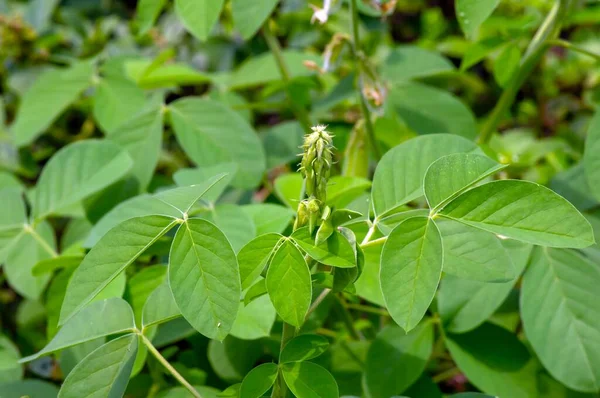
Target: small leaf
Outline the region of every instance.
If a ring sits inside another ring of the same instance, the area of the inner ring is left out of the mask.
[[[510,257],[505,250],[497,236],[488,232],[448,219],[435,220],[440,231],[444,250],[444,257],[443,272],[462,278],[486,282],[504,282],[513,280],[516,276],[516,271]]]
[[[246,205],[242,207],[245,213],[249,215],[253,220],[256,227],[256,233],[258,236],[269,233],[283,233],[285,229],[289,226],[294,214],[290,209],[279,205],[268,203],[261,203],[259,204],[254,204]]]
[[[18,348],[8,338],[1,334],[0,335],[0,385],[4,388],[5,384],[21,379],[23,376],[23,371],[22,367],[19,363],[20,354]]]
[[[133,313],[128,303],[120,298],[112,298],[95,302],[86,307],[74,316],[60,329],[56,335],[42,350],[35,354],[22,359],[20,362],[28,362],[56,351],[102,337],[114,334],[130,331],[135,328],[135,323]]]
[[[317,357],[326,352],[329,346],[328,340],[322,336],[311,334],[304,334],[294,338],[288,342],[286,344],[280,355],[280,359],[279,363],[282,364],[309,360]]]
[[[426,77],[454,71],[455,69],[451,62],[438,53],[415,46],[411,45],[402,45],[394,48],[390,53],[383,66],[382,75],[394,83],[400,82],[416,78]]]
[[[274,185],[275,194],[282,202],[295,211],[297,209],[302,190],[303,180],[302,175],[298,173],[290,173],[281,175],[275,180]]]
[[[236,253],[256,236],[256,228],[251,217],[245,213],[241,207],[233,204],[224,204],[215,206],[210,212],[199,215],[204,219],[213,223],[224,233],[231,244]]]
[[[415,217],[402,222],[392,231],[384,245],[381,257],[381,267],[380,274],[381,286],[386,305],[393,319],[408,333],[420,322],[434,297],[441,275],[443,258],[442,241],[438,228],[430,219],[423,217]]]
[[[158,286],[149,296],[143,308],[142,323],[144,330],[150,326],[166,322],[182,315],[175,301],[168,283],[165,282]]]
[[[94,68],[93,62],[80,62],[68,68],[48,71],[39,76],[27,91],[21,100],[21,104],[18,110],[15,121],[11,127],[11,131],[15,144],[19,147],[29,144],[40,134],[49,127],[58,116],[87,88],[91,85]]]
[[[418,198],[423,195],[423,181],[427,170],[432,163],[443,156],[455,153],[468,153],[476,150],[475,144],[461,137],[450,135],[441,135],[433,134],[415,138],[395,147],[386,153],[378,164],[373,180],[372,199],[375,214],[380,218],[384,217],[402,205]]]
[[[245,0],[233,0],[231,5],[234,24],[244,40],[248,40],[256,33],[276,7],[278,3],[278,0],[249,1]]]
[[[135,115],[143,108],[146,103],[146,98],[143,90],[138,87],[134,82],[120,75],[111,75],[102,79],[98,85],[94,97],[93,115],[104,133],[111,136],[115,129]]]
[[[296,362],[283,365],[282,370],[283,376],[288,387],[297,398],[339,398],[339,393],[336,381],[332,375],[324,368],[312,362]]]
[[[27,396],[31,398],[57,398],[59,390],[54,384],[35,379],[30,379],[28,380],[16,381],[12,380],[8,383],[2,384],[2,398],[20,397]]]
[[[132,161],[129,155],[116,144],[107,141],[88,140],[74,143],[63,148],[55,154],[45,166],[38,181],[33,198],[33,218],[41,219],[70,205],[74,204],[118,180],[127,173],[132,166]]]
[[[370,397],[375,398],[387,398],[404,391],[416,381],[424,370],[433,348],[434,331],[432,322],[426,322],[407,334],[397,326],[388,326],[380,331],[370,347],[367,356],[364,378],[364,383]]]
[[[264,295],[268,294],[266,284],[266,279],[261,277],[255,284],[249,287],[245,295],[244,300],[244,305],[248,305],[256,299]]]
[[[514,43],[511,43],[501,51],[494,63],[493,72],[495,80],[501,87],[506,88],[514,75],[519,69],[521,58],[521,53],[518,45]]]
[[[206,41],[213,27],[217,22],[224,4],[224,0],[175,0],[175,11],[178,16],[187,30],[195,36],[199,41]]]
[[[213,203],[217,201],[229,185],[235,176],[238,170],[238,164],[229,162],[206,167],[199,168],[181,169],[174,173],[173,178],[177,184],[177,185],[182,187],[200,184],[213,177],[220,174],[225,174],[223,180],[209,192],[203,196],[203,200]]]
[[[585,146],[584,161],[584,168],[587,181],[590,189],[598,201],[600,198],[600,112],[596,112],[589,125]]]
[[[336,267],[347,268],[351,268],[356,266],[355,253],[350,243],[346,238],[336,231],[323,243],[316,245],[314,239],[309,232],[308,227],[304,227],[297,230],[292,234],[291,238],[314,259],[324,264]]]
[[[107,397],[122,397],[128,384],[138,348],[138,337],[134,334],[128,334],[109,342],[94,351],[84,358],[69,374],[63,384],[59,393],[59,398],[70,398]]]
[[[167,204],[180,211],[182,216],[190,211],[194,204],[203,198],[211,195],[214,190],[218,191],[222,189],[222,186],[227,184],[227,174],[221,173],[203,182],[196,185],[185,187],[176,188],[160,192],[154,195],[154,198],[158,199]]]
[[[343,208],[347,206],[371,187],[371,182],[365,178],[344,176],[335,176],[329,179],[327,187],[327,203],[332,207],[339,208]]]
[[[501,180],[488,183],[465,192],[447,205],[439,214],[477,228],[529,243],[554,247],[572,247],[581,248],[586,247],[594,243],[593,231],[587,220],[567,201],[549,189],[532,182],[512,180]]]
[[[141,255],[150,246],[177,224],[177,220],[163,216],[147,216],[128,220],[111,229],[86,256],[71,278],[67,290],[61,311],[60,324],[64,324],[69,318],[93,299],[98,293]]]
[[[167,277],[166,275],[168,268],[162,264],[158,264],[143,268],[134,275],[129,278],[127,282],[127,299],[131,304],[136,320],[136,325],[141,325],[145,304],[154,291],[165,282]]]
[[[251,370],[245,377],[241,385],[239,398],[259,398],[263,396],[276,381],[278,373],[278,368],[277,364],[271,363],[264,363]]]
[[[521,313],[525,334],[542,363],[552,376],[568,387],[583,392],[597,393],[600,389],[600,356],[597,342],[600,337],[600,302],[595,299],[600,283],[600,271],[597,265],[573,251],[547,248],[536,248],[532,260],[523,280],[521,300]]]
[[[245,290],[253,284],[261,274],[267,265],[277,246],[283,237],[279,234],[272,233],[259,236],[248,243],[238,252],[238,259],[242,290]]]
[[[235,337],[246,340],[254,340],[265,337],[269,337],[272,328],[276,318],[276,312],[274,307],[266,293],[266,286],[263,295],[257,297],[247,304],[245,302],[240,304],[237,316],[231,329],[230,334]],[[263,279],[263,286],[265,285]]]
[[[493,12],[500,2],[500,0],[456,0],[456,11],[458,20],[461,28],[467,37],[473,37],[480,26]]]
[[[237,261],[233,249],[224,234],[214,225],[204,220],[196,219],[190,219],[180,227],[174,238],[169,259],[169,282],[176,302],[183,315],[194,328],[207,337],[223,340],[230,330],[237,315],[241,293],[240,280]]]
[[[272,302],[277,312],[284,321],[299,328],[303,323],[311,302],[312,290],[310,271],[306,262],[301,252],[290,240],[285,240],[275,253],[267,272],[266,281],[267,289]]]
[[[163,9],[167,2],[166,0],[140,0],[138,3],[135,20],[138,26],[140,34],[144,34],[148,32],[152,27],[161,11]]]
[[[435,212],[441,208],[451,200],[478,182],[506,167],[484,156],[472,154],[457,153],[440,158],[430,165],[426,173],[424,179],[424,191],[430,208]]]

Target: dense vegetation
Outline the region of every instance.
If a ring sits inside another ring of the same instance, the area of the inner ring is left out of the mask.
[[[581,0],[51,0],[0,0],[0,398],[96,397],[385,398],[487,397],[534,398],[598,397],[600,393],[600,247],[595,243],[600,230],[600,114],[593,116],[599,104],[600,3]]]

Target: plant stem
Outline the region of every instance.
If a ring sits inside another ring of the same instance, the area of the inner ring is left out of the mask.
[[[337,296],[338,306],[340,310],[339,313],[341,316],[342,320],[346,326],[352,338],[356,340],[361,340],[363,339],[356,329],[354,325],[354,321],[351,315],[346,307],[345,303],[341,297]]]
[[[502,94],[496,105],[482,127],[478,141],[479,144],[487,144],[503,118],[513,104],[518,92],[526,80],[530,75],[547,49],[550,42],[558,36],[561,28],[561,23],[565,18],[570,5],[571,0],[559,0],[554,6],[532,40],[521,62],[520,68],[514,75]]]
[[[381,156],[377,143],[373,124],[370,111],[365,98],[362,92],[360,82],[361,68],[364,61],[362,52],[360,49],[360,40],[358,14],[357,4],[357,0],[350,0],[351,12],[351,18],[353,39],[352,40],[352,51],[355,59],[357,75],[359,79],[358,93],[368,138],[372,153],[376,160],[380,160]]]
[[[288,395],[288,389],[284,379],[281,373],[279,374],[273,388],[271,398],[286,398]],[[281,337],[280,353],[284,349],[287,343],[296,335],[296,331],[295,327],[283,321],[282,338]]]
[[[361,244],[361,248],[365,249],[364,248],[376,246],[383,244],[387,241],[387,236],[384,236],[384,237]]]
[[[390,316],[388,311],[384,309],[376,308],[370,306],[358,304],[347,303],[345,307],[351,310],[354,310],[372,313],[378,315],[389,317]]]
[[[173,376],[176,379],[196,398],[202,398],[202,395],[170,364],[152,344],[150,340],[145,336],[142,333],[138,332],[138,334],[148,349],[153,355]]]
[[[310,315],[324,300],[331,291],[331,289],[327,288],[325,288],[321,293],[315,300],[310,307],[306,315],[305,319],[307,319]]]
[[[556,39],[554,40],[550,40],[548,43],[551,45],[560,46],[567,49],[586,55],[591,57],[598,61],[600,61],[600,54],[595,53],[587,50],[571,43],[565,40],[560,39]]]
[[[436,384],[442,381],[444,381],[452,378],[460,374],[462,372],[458,369],[459,368],[453,367],[436,375],[432,377],[432,379]]]
[[[306,133],[311,131],[312,124],[308,114],[304,108],[294,102],[293,95],[290,89],[291,75],[287,66],[279,43],[271,30],[270,25],[271,21],[269,19],[263,26],[263,34],[269,48],[273,55],[285,86],[287,96],[293,111],[298,121],[302,126]]]

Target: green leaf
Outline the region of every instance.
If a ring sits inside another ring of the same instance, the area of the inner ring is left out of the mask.
[[[259,29],[274,10],[278,3],[278,0],[249,1],[243,0],[232,0],[231,6],[234,25],[241,35],[244,40],[250,39]]]
[[[29,299],[36,300],[40,297],[52,275],[33,276],[32,271],[38,262],[55,256],[56,244],[53,230],[48,222],[42,222],[35,227],[35,231],[28,226],[11,245],[6,255],[4,270],[8,283],[16,292]]]
[[[53,384],[39,380],[31,379],[30,380],[12,381],[6,384],[2,384],[2,391],[0,391],[0,398],[9,398],[26,396],[30,398],[53,398],[57,397],[59,391],[57,387]]]
[[[175,11],[177,15],[181,20],[185,28],[196,37],[199,41],[206,41],[213,27],[217,22],[224,4],[224,0],[175,0]]]
[[[211,197],[214,191],[220,191],[224,185],[228,183],[226,174],[222,173],[215,176],[199,184],[187,187],[181,187],[159,192],[154,197],[171,206],[179,211],[183,217],[188,213],[196,202],[206,197]]]
[[[279,176],[274,183],[274,190],[276,195],[282,202],[295,211],[297,209],[300,197],[302,191],[303,179],[302,175],[298,173],[290,173]]]
[[[381,286],[386,305],[394,321],[407,332],[411,330],[420,322],[434,297],[441,275],[443,259],[442,240],[438,229],[434,222],[424,217],[415,217],[404,221],[392,231],[384,245],[381,257],[381,267],[380,274]]]
[[[268,294],[266,284],[266,278],[260,277],[257,282],[247,289],[244,299],[244,305],[247,305],[256,299],[264,295]]]
[[[25,12],[24,19],[30,25],[38,32],[42,32],[46,30],[51,20],[52,15],[57,6],[61,2],[58,0],[33,0],[29,2]]]
[[[246,340],[254,340],[265,337],[269,337],[272,328],[276,318],[276,311],[267,294],[256,298],[249,303],[240,303],[238,314],[230,332],[231,336]]]
[[[486,282],[504,282],[513,280],[516,276],[516,271],[511,259],[496,235],[481,230],[452,220],[439,219],[435,222],[440,231],[444,250],[444,257],[443,272],[461,278]]]
[[[592,262],[573,251],[557,249],[539,248],[534,251],[533,258],[523,280],[521,300],[521,312],[525,333],[534,350],[549,373],[566,386],[582,392],[600,392],[600,348],[597,343],[600,338],[600,302],[595,298],[600,284],[600,271],[597,264]]]
[[[272,233],[259,236],[248,243],[238,252],[238,259],[242,290],[246,290],[255,282],[267,265],[274,252],[276,247],[283,237],[279,234]]]
[[[264,355],[263,348],[255,342],[237,339],[229,336],[222,342],[215,340],[210,341],[208,347],[208,359],[214,371],[221,379],[231,383],[242,381],[243,377],[252,369],[259,358]]]
[[[405,82],[395,86],[394,90],[390,92],[389,99],[390,104],[410,129],[421,135],[444,133],[458,135],[472,140],[477,134],[477,129],[475,117],[471,110],[459,99],[449,92],[419,83]]]
[[[153,265],[142,269],[127,280],[127,300],[131,304],[136,320],[136,325],[141,325],[143,315],[144,307],[148,299],[153,292],[166,281],[167,267],[161,264],[157,265]]]
[[[138,2],[135,20],[137,25],[139,29],[139,34],[144,34],[148,32],[152,27],[167,2],[166,0],[141,0]]]
[[[137,114],[132,117],[131,114],[127,114],[127,120],[119,124],[116,128],[112,130],[108,138],[126,150],[133,161],[132,174],[138,179],[140,186],[140,190],[145,191],[151,180],[160,156],[163,131],[163,112],[159,109],[151,109],[151,110]]]
[[[252,218],[256,228],[256,235],[261,235],[271,233],[283,233],[285,229],[289,226],[294,214],[289,208],[271,203],[261,203],[259,204],[252,204],[243,206],[242,210]]]
[[[298,122],[292,121],[278,124],[268,129],[263,136],[263,143],[267,159],[267,169],[272,169],[289,163],[298,160],[298,150],[302,145],[305,133],[302,127]]]
[[[282,366],[282,373],[288,387],[297,398],[339,398],[339,393],[336,381],[332,375],[324,368],[312,362],[297,362],[293,363],[288,363]]]
[[[69,373],[63,384],[59,393],[59,398],[81,398],[106,396],[107,397],[118,397],[123,396],[129,380],[138,348],[138,337],[134,334],[128,334],[105,344],[88,355]]]
[[[456,14],[461,28],[467,37],[472,38],[475,34],[483,22],[489,17],[500,2],[500,0],[456,0]]]
[[[178,186],[187,186],[200,184],[216,175],[225,173],[225,176],[218,186],[213,188],[210,192],[203,196],[203,200],[210,202],[216,202],[229,185],[235,176],[238,170],[238,165],[235,163],[223,163],[213,166],[189,169],[181,169],[174,173],[173,178]]]
[[[365,178],[345,176],[335,176],[329,179],[327,187],[327,204],[336,208],[344,208],[357,198],[359,197],[367,190],[371,187],[371,182]]]
[[[150,246],[177,224],[177,220],[170,217],[160,216],[145,216],[128,220],[111,229],[86,256],[73,275],[69,283],[61,311],[60,324],[63,324],[79,310],[93,299],[98,293],[141,255]]]
[[[277,312],[284,321],[299,328],[303,323],[311,302],[312,292],[312,288],[310,271],[306,262],[300,250],[289,240],[285,240],[278,249],[274,255],[266,275],[266,283],[268,292],[272,302]]]
[[[381,290],[380,277],[380,262],[383,245],[366,246],[363,250],[365,259],[363,271],[355,283],[357,295],[370,302],[380,306],[385,307],[385,301]]]
[[[423,182],[426,172],[431,164],[439,158],[449,154],[473,152],[477,148],[475,144],[461,137],[450,135],[441,135],[433,134],[415,138],[393,148],[383,156],[376,169],[373,181],[372,198],[375,214],[380,218],[384,217],[402,205],[423,196]]]
[[[598,201],[600,198],[600,112],[596,112],[589,125],[587,135],[585,146],[584,160],[583,161],[586,178],[590,189]]]
[[[27,91],[21,100],[21,104],[18,110],[15,121],[11,127],[11,131],[15,145],[19,147],[29,144],[39,135],[44,132],[67,107],[78,98],[81,93],[91,85],[94,68],[93,62],[80,62],[68,68],[48,71],[39,76]]]
[[[493,72],[495,80],[501,87],[506,88],[515,74],[519,69],[521,58],[521,52],[517,44],[511,43],[501,51],[494,63]]]
[[[125,70],[129,78],[135,81],[141,88],[148,89],[153,89],[167,87],[189,85],[195,85],[208,82],[212,79],[209,75],[200,72],[186,64],[180,63],[171,63],[163,65],[156,65],[153,60],[139,59],[128,60],[125,64]]]
[[[477,228],[529,243],[555,247],[573,247],[582,248],[595,243],[592,228],[585,218],[567,201],[549,189],[532,182],[512,180],[501,180],[488,183],[465,192],[447,205],[439,214]]]
[[[16,243],[27,221],[25,205],[22,195],[22,190],[19,188],[5,188],[0,190],[0,194],[3,202],[0,208],[0,264],[4,263],[6,255],[9,251],[12,245]]]
[[[1,334],[0,335],[0,384],[4,389],[4,384],[23,378],[23,371],[22,367],[19,363],[20,354],[18,349],[8,338]]]
[[[464,334],[454,335],[448,334],[445,341],[453,360],[472,384],[485,393],[501,397],[522,398],[538,397],[536,382],[537,364],[530,356],[525,346],[514,334],[498,326],[487,323],[474,330]]]
[[[465,71],[485,58],[490,54],[505,45],[507,45],[505,39],[501,37],[496,36],[494,37],[487,38],[472,44],[468,47],[464,55],[460,68],[461,71]]]
[[[88,140],[77,142],[63,148],[55,154],[45,166],[38,180],[33,198],[33,218],[41,219],[68,206],[76,203],[108,186],[125,175],[132,166],[132,161],[128,154],[117,145],[108,141]]]
[[[263,396],[276,381],[278,373],[278,368],[277,364],[271,363],[264,363],[251,370],[245,377],[240,388],[240,398],[259,398]]]
[[[305,251],[314,259],[321,263],[335,267],[348,268],[356,267],[356,261],[354,249],[348,240],[337,231],[334,231],[330,237],[325,242],[315,245],[315,240],[308,231],[308,227],[304,227],[297,230],[292,234],[291,238]]]
[[[242,247],[256,237],[256,228],[252,219],[241,207],[233,204],[225,204],[214,207],[209,213],[201,214],[201,218],[208,220],[217,226],[225,235],[231,244],[235,252],[239,252]]]
[[[143,91],[132,81],[122,76],[117,75],[104,77],[98,85],[94,97],[93,116],[104,133],[108,135],[112,134],[115,130],[118,127],[140,111],[146,103],[146,97]]]
[[[424,192],[430,208],[435,212],[444,206],[451,200],[478,182],[506,167],[506,165],[501,165],[489,158],[484,156],[473,154],[457,153],[440,158],[430,165],[426,173],[424,179]]]
[[[364,377],[364,384],[370,398],[387,398],[403,392],[417,380],[424,370],[433,348],[434,329],[432,322],[426,322],[407,334],[397,326],[388,326],[380,331],[370,347],[367,356]]]
[[[223,340],[231,329],[237,314],[241,295],[240,279],[236,257],[231,245],[223,233],[214,225],[204,220],[196,219],[189,219],[178,230],[173,242],[169,260],[169,282],[177,305],[186,319],[194,328],[207,337]]]
[[[48,273],[52,273],[57,270],[65,268],[74,268],[78,266],[83,259],[83,255],[70,256],[64,255],[66,256],[61,255],[57,257],[53,257],[39,261],[35,265],[31,270],[31,274],[34,276],[40,276]]]
[[[166,281],[158,286],[149,296],[143,308],[142,323],[143,328],[145,329],[153,325],[166,322],[182,315],[175,301],[168,283]]]
[[[259,183],[266,168],[265,154],[261,143],[255,131],[240,115],[226,107],[222,103],[206,99],[189,97],[176,101],[170,105],[170,119],[178,141],[191,160],[199,166],[204,167],[232,161],[238,165],[238,172],[233,181],[233,185],[240,188],[253,188]],[[237,145],[230,145],[233,141]]]
[[[33,355],[24,358],[19,362],[28,362],[56,351],[102,337],[114,334],[130,331],[135,328],[135,323],[133,313],[128,303],[120,298],[112,298],[95,302],[86,307],[69,319],[57,333],[55,337],[39,352]]]
[[[284,348],[280,354],[280,358],[279,363],[282,364],[293,362],[306,361],[317,357],[326,352],[329,346],[328,340],[322,336],[311,334],[304,334],[298,336],[287,342]]]
[[[416,78],[420,78],[452,72],[456,69],[449,60],[437,53],[417,46],[409,45],[402,45],[394,48],[386,59],[382,69],[382,75],[393,83],[398,83]]]

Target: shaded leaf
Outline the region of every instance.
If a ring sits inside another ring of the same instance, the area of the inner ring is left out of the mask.
[[[339,398],[338,386],[332,375],[324,368],[312,362],[296,362],[283,365],[282,372],[284,378],[287,385],[294,395],[299,398]]]
[[[245,377],[241,385],[239,398],[259,398],[263,396],[275,382],[278,374],[278,368],[277,364],[271,363],[267,363],[260,365],[250,371]]]
[[[461,28],[467,37],[473,37],[482,23],[489,17],[500,2],[500,0],[456,0],[456,11],[458,20]]]
[[[348,240],[342,234],[335,230],[325,242],[315,245],[315,240],[308,231],[308,227],[304,227],[297,230],[292,234],[291,238],[314,259],[324,264],[336,267],[347,268],[351,268],[356,266],[356,259],[354,249]]]
[[[393,83],[401,82],[415,78],[420,78],[454,71],[455,69],[451,62],[436,52],[411,45],[402,45],[394,48],[390,53],[384,64],[381,74]]]
[[[304,361],[315,358],[326,352],[329,346],[328,340],[322,336],[311,334],[302,334],[287,342],[284,348],[280,354],[280,358],[279,363],[282,364],[293,362]]]
[[[272,256],[276,247],[283,237],[279,234],[272,233],[259,236],[248,243],[238,252],[238,259],[242,290],[245,290],[253,284],[261,274],[267,265],[269,260]]]
[[[231,5],[234,24],[236,28],[240,33],[243,39],[247,40],[253,36],[256,33],[278,4],[278,0],[265,0],[257,2],[242,0],[233,0]]]

